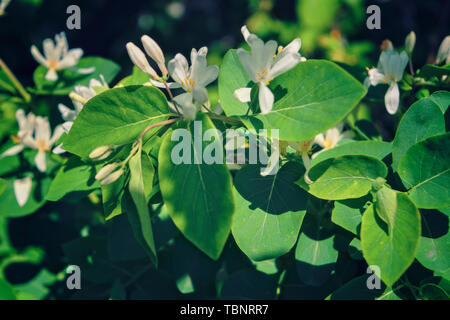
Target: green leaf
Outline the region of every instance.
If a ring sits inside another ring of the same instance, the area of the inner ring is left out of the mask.
[[[411,198],[419,208],[433,209],[446,208],[450,206],[450,170],[450,133],[446,133],[431,137],[412,146],[406,153],[399,164],[398,173],[401,178],[403,183],[409,190],[408,192]]]
[[[246,72],[243,68],[236,53],[236,50],[233,49],[228,51],[224,57],[222,64],[221,71],[218,78],[219,95],[222,107],[224,111],[228,116],[235,115],[245,115],[250,106],[250,103],[243,103],[237,100],[234,96],[234,91],[239,88],[252,86],[252,82]]]
[[[392,148],[391,143],[380,141],[352,141],[335,147],[322,152],[318,154],[311,161],[311,166],[314,166],[320,162],[332,158],[343,155],[366,155],[374,157],[381,160],[391,153]]]
[[[309,172],[309,177],[313,182],[309,187],[308,192],[317,197],[322,199],[333,200],[341,200],[361,197],[365,195],[371,190],[372,184],[377,177],[385,177],[387,174],[387,168],[384,163],[375,158],[370,156],[354,155],[348,156],[341,156],[321,162],[313,167]]]
[[[131,75],[124,78],[118,82],[116,86],[123,86],[138,85],[142,85],[145,83],[149,82],[150,78],[150,76],[142,71],[137,67],[133,65],[133,71]]]
[[[334,206],[331,218],[332,222],[347,230],[355,235],[359,235],[359,231],[361,223],[362,218],[362,214],[366,207],[367,202],[370,200],[370,196],[366,196],[361,198],[336,201],[334,202]]]
[[[52,181],[50,177],[46,177],[38,180],[33,179],[32,184],[30,195],[28,200],[22,208],[18,204],[15,196],[13,184],[15,179],[6,179],[7,185],[5,190],[0,196],[0,215],[4,217],[22,217],[33,213],[46,203],[45,196],[49,188]]]
[[[48,69],[41,65],[37,67],[33,75],[34,82],[40,94],[65,95],[69,94],[73,90],[76,85],[89,86],[89,82],[93,78],[100,80],[100,75],[102,75],[107,83],[110,83],[119,72],[121,67],[111,60],[110,60],[99,57],[85,57],[80,60],[76,68],[86,68],[95,67],[95,72],[88,74],[80,74],[72,70],[66,69],[58,73],[59,77],[58,81],[49,81],[44,78]]]
[[[446,91],[435,91],[430,97],[440,108],[443,114],[446,112],[450,104],[450,92]]]
[[[382,186],[376,193],[375,209],[379,217],[389,226],[390,231],[394,226],[397,210],[397,195],[395,191],[386,186]]]
[[[450,64],[449,64],[442,66],[433,65],[427,64],[421,68],[418,74],[421,77],[428,79],[428,78],[437,77],[439,78],[446,75],[450,75]]]
[[[367,208],[362,217],[361,234],[361,244],[364,257],[369,265],[376,265],[380,267],[380,277],[386,285],[391,286],[395,283],[411,264],[414,261],[419,245],[421,229],[419,212],[414,204],[406,194],[401,193],[397,193],[397,210],[394,221],[393,227],[388,231],[387,225],[380,219],[376,213],[373,205]]]
[[[449,216],[434,210],[421,210],[422,216],[422,235],[418,252],[416,258],[425,267],[436,272],[444,274],[450,270],[450,256],[449,252],[450,244],[449,221]]]
[[[5,280],[0,278],[0,300],[16,300],[16,295],[15,295],[13,287]]]
[[[265,115],[259,114],[240,117],[249,130],[255,131],[263,129],[279,129],[279,140],[296,141],[302,141],[312,139],[318,134],[341,122],[345,117],[365,95],[366,91],[362,85],[348,73],[334,63],[323,60],[310,60],[298,64],[295,68],[273,80],[269,86],[275,97],[275,101],[272,111]]]
[[[129,161],[130,175],[129,188],[129,192],[137,210],[128,210],[127,213],[134,232],[137,239],[144,247],[154,265],[157,266],[157,255],[154,240],[150,216],[145,193],[144,180],[142,165],[142,143],[136,153]]]
[[[84,163],[77,157],[73,156],[61,167],[53,181],[45,198],[50,201],[58,201],[70,193],[78,193],[85,194],[86,191],[90,191],[100,187],[99,183],[95,179],[95,168],[93,165]]]
[[[418,142],[436,134],[445,132],[445,122],[443,113],[439,106],[431,96],[420,100],[413,104],[407,111],[400,122],[392,145],[393,161],[393,167],[396,171],[400,162],[400,161],[410,147]]]
[[[357,277],[351,280],[338,289],[329,296],[328,299],[333,300],[374,300],[381,296],[386,289],[386,287],[383,283],[379,289],[375,288],[369,289],[367,285],[367,280],[373,274],[368,274]]]
[[[306,210],[307,193],[293,182],[303,176],[304,170],[297,162],[287,162],[275,175],[261,176],[260,171],[261,166],[249,165],[238,171],[234,180],[235,188],[236,211],[233,218],[232,234],[239,248],[252,260],[257,261],[275,258],[287,253],[295,244]]]
[[[130,86],[128,87],[112,89],[94,97],[88,101],[75,121],[68,135],[63,144],[64,149],[81,157],[87,157],[92,150],[99,146],[110,144],[117,145],[129,143],[135,140],[142,131],[148,126],[167,119],[170,115],[166,98],[159,90],[153,87],[143,86]]]
[[[124,190],[126,179],[123,174],[119,179],[112,183],[101,187],[102,189],[102,199],[104,214],[107,221],[121,214],[122,214],[122,198],[124,194]]]
[[[314,220],[308,212],[308,214],[302,227],[295,251],[295,255],[297,271],[298,276],[304,283],[315,286],[321,286],[329,277],[336,264],[338,256],[338,250],[334,247],[335,241],[335,237],[333,233],[320,225],[320,221]]]
[[[213,259],[218,259],[229,235],[234,207],[231,176],[224,164],[194,164],[193,157],[198,160],[202,158],[194,148],[194,126],[194,122],[188,122],[182,121],[167,132],[164,137],[159,153],[158,160],[159,164],[158,171],[161,193],[170,215],[175,224],[182,233],[201,250]],[[182,163],[177,165],[173,162],[171,155],[173,147],[184,142],[191,155],[189,164]],[[180,142],[171,141],[172,131],[178,129],[188,129],[190,137]],[[214,142],[203,141],[201,134],[196,140],[200,139],[203,151],[207,145],[223,149],[222,143],[216,132],[214,136]],[[205,114],[199,114],[203,132],[209,129],[216,129],[211,121]]]

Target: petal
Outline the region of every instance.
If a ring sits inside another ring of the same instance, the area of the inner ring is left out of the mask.
[[[45,172],[47,167],[46,164],[46,153],[43,151],[38,151],[34,159],[36,166],[40,172]]]
[[[43,140],[47,142],[50,140],[50,126],[47,118],[39,117],[37,117],[36,120],[35,136],[36,140]]]
[[[58,76],[55,70],[53,69],[49,69],[46,74],[45,77],[46,80],[51,81],[56,81],[58,78]]]
[[[400,96],[399,89],[397,83],[393,82],[392,82],[385,95],[385,105],[387,110],[389,114],[395,114],[397,111],[399,104],[399,94]]]
[[[88,68],[79,68],[74,71],[78,72],[80,74],[90,74],[94,72],[95,72],[96,68],[97,67],[92,67]]]
[[[252,55],[247,51],[241,48],[240,47],[237,51],[237,55],[243,67],[247,73],[247,75],[251,78],[253,82],[257,82],[257,66],[254,59],[252,59]]]
[[[241,32],[243,36],[245,41],[247,41],[247,40],[251,33],[249,31],[246,25],[245,25],[241,27]]]
[[[77,115],[77,113],[73,110],[60,103],[59,105],[58,103],[58,108],[60,112],[63,119],[63,120],[68,121],[74,121]]]
[[[234,91],[234,97],[241,102],[245,103],[251,101],[251,88],[241,88]]]
[[[196,106],[197,105],[201,105],[208,101],[208,93],[206,88],[202,87],[195,86],[193,89],[192,94],[194,98]]]
[[[275,58],[274,63],[283,58],[285,55],[290,54],[297,54],[301,47],[301,40],[300,38],[296,38],[287,45],[286,47],[282,48],[281,52],[278,53]]]
[[[168,64],[168,69],[169,73],[171,76],[177,83],[182,84],[183,82],[187,77],[188,66],[186,58],[182,55],[181,54],[177,54],[174,59],[170,60]]]
[[[25,177],[27,178],[19,179],[15,180],[13,184],[15,197],[19,206],[22,207],[25,205],[29,198],[31,191],[32,185],[32,181],[31,177]]]
[[[57,125],[59,126],[56,126],[53,132],[53,134],[49,141],[49,147],[52,147],[55,143],[61,136],[65,131],[62,125]]]
[[[166,83],[170,90],[171,89],[176,89],[181,88],[181,85],[179,83],[175,82],[166,82]],[[158,87],[159,88],[165,88],[165,86],[162,82],[151,79],[150,78],[150,83],[154,86]]]
[[[323,133],[319,133],[321,134],[316,135],[313,141],[316,144],[322,147],[323,149],[324,145],[324,141],[325,137]]]
[[[393,72],[396,76],[396,80],[399,81],[403,78],[403,73],[408,63],[409,59],[409,57],[406,51],[402,51],[399,56],[398,62],[393,71]]]
[[[79,49],[73,49],[68,51],[66,55],[63,58],[58,64],[58,67],[61,69],[69,68],[77,65],[79,60],[83,54],[83,50],[78,48]]]
[[[62,143],[60,144],[53,149],[52,152],[55,154],[61,154],[66,152],[67,151],[63,149],[62,146],[63,144]]]
[[[283,58],[279,59],[272,67],[269,73],[269,78],[274,78],[281,74],[286,72],[295,67],[300,61],[301,56],[297,53],[291,53],[283,56]]]
[[[193,97],[192,93],[184,93],[182,94],[177,96],[173,99],[179,110],[181,107],[181,112],[183,116],[187,119],[191,120],[195,119],[195,116],[197,112],[197,108],[195,106],[192,101]]]
[[[54,53],[55,49],[53,40],[48,38],[43,41],[43,49],[46,59],[59,60],[54,58]]]
[[[34,44],[31,48],[31,53],[35,60],[39,63],[45,66],[47,65],[47,61],[46,60],[39,51],[35,45]]]
[[[8,149],[0,155],[0,159],[4,157],[9,156],[15,155],[19,153],[23,150],[24,146],[23,144],[18,144]]]
[[[68,121],[64,123],[63,122],[62,126],[65,132],[68,133],[69,133],[70,130],[73,124],[73,121]]]
[[[266,114],[270,112],[273,106],[274,100],[274,96],[270,89],[263,83],[259,81],[259,103],[261,111],[262,114]]]

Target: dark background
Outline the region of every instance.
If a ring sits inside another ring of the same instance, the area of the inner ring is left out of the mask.
[[[125,48],[126,42],[132,41],[138,44],[141,34],[149,34],[159,43],[168,59],[178,52],[187,55],[192,47],[209,46],[212,53],[217,55],[217,59],[228,49],[241,43],[240,27],[250,19],[257,21],[262,12],[273,20],[264,20],[265,29],[274,29],[273,36],[276,40],[278,27],[271,28],[281,21],[289,27],[301,23],[297,16],[297,0],[196,0],[174,1],[162,0],[140,1],[133,0],[123,1],[91,0],[78,1],[56,0],[12,0],[7,10],[8,14],[0,19],[0,56],[11,68],[25,85],[32,85],[32,73],[37,65],[30,53],[31,44],[35,44],[41,49],[43,39],[54,36],[57,32],[66,31],[70,48],[79,47],[84,49],[86,56],[96,55],[112,59],[122,66],[122,76],[130,73],[132,65],[128,58]],[[406,34],[413,29],[417,35],[417,42],[414,63],[419,66],[431,59],[436,52],[442,39],[449,33],[449,24],[450,0],[398,0],[358,1],[343,1],[344,2],[361,2],[363,10],[370,4],[380,5],[382,26],[381,30],[368,30],[365,25],[366,14],[362,15],[364,19],[357,24],[346,35],[348,41],[369,40],[377,46],[386,38],[390,38],[397,47],[403,45]],[[81,7],[81,30],[67,30],[66,25],[66,8],[73,3]],[[337,23],[348,20],[348,13],[344,10],[339,14]],[[318,49],[306,55],[310,57],[320,57],[324,54]],[[379,52],[374,49],[370,57],[375,63]]]

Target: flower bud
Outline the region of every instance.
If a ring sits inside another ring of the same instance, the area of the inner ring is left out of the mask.
[[[155,80],[159,78],[159,77],[156,72],[150,65],[143,52],[134,44],[130,42],[128,42],[126,46],[129,56],[133,63],[145,73],[146,73],[152,76]]]
[[[123,168],[118,170],[112,173],[102,180],[100,182],[101,185],[104,186],[110,184],[114,182],[121,177],[124,172]]]
[[[450,63],[450,35],[449,35],[443,40],[439,48],[436,60],[437,65],[443,61],[446,61],[446,63]]]
[[[416,36],[414,32],[412,30],[407,36],[405,40],[405,48],[408,54],[409,53],[411,55],[414,49],[416,40]]]
[[[105,178],[114,171],[118,164],[117,162],[113,162],[115,163],[111,163],[104,166],[99,170],[95,177],[96,180],[101,180]]]
[[[380,48],[382,51],[386,51],[393,50],[394,48],[392,43],[389,39],[385,39],[382,43],[380,47]]]
[[[241,27],[241,32],[245,40],[246,42],[247,40],[250,35],[250,33],[246,25],[245,25]]]
[[[164,75],[167,75],[168,71],[165,65],[165,58],[163,53],[161,49],[157,43],[150,37],[146,35],[144,35],[141,39],[142,42],[145,50],[148,55],[157,63],[159,68]]]
[[[97,161],[106,159],[112,152],[111,147],[110,145],[105,145],[96,148],[89,154],[89,158],[90,158]]]

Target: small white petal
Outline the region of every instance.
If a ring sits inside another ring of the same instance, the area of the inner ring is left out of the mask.
[[[399,89],[397,83],[393,82],[392,82],[385,95],[385,105],[387,110],[389,114],[395,114],[397,111],[399,104],[399,94],[400,96]]]
[[[74,70],[80,74],[90,74],[94,72],[95,72],[96,68],[97,67],[91,67],[87,68],[79,68]]]
[[[31,48],[31,53],[35,60],[39,63],[45,66],[47,65],[47,61],[46,60],[39,51],[36,46],[33,45]]]
[[[274,101],[274,96],[270,89],[263,83],[259,81],[259,103],[261,111],[262,114],[266,114],[270,112],[272,109]]]
[[[37,117],[36,120],[35,134],[36,140],[42,140],[48,142],[50,139],[50,134],[51,136],[50,129],[50,125],[47,117]]]
[[[55,70],[53,69],[49,69],[46,74],[45,77],[46,80],[49,81],[56,81],[58,78],[58,76]]]
[[[300,61],[301,56],[297,53],[290,53],[285,55],[273,65],[269,73],[269,78],[274,78],[288,71],[296,66]]]
[[[62,125],[57,125],[59,126],[56,126],[53,132],[53,134],[48,143],[48,146],[51,147],[52,147],[65,131]]]
[[[22,144],[18,144],[8,149],[0,155],[0,159],[4,157],[9,156],[15,155],[19,153],[24,149],[24,145]]]
[[[46,155],[45,151],[38,151],[34,159],[36,166],[40,172],[45,172],[47,167],[46,164]]]
[[[62,148],[62,143],[60,144],[53,149],[52,152],[55,154],[61,154],[66,152],[67,151]]]
[[[75,49],[73,49],[69,50],[62,60],[58,63],[58,68],[63,69],[73,67],[77,65],[79,60],[83,54],[83,50],[79,48]]]
[[[32,181],[31,177],[25,177],[27,178],[19,179],[15,180],[13,184],[15,196],[18,204],[21,208],[25,205],[29,198],[31,191],[32,185]]]
[[[241,102],[246,103],[251,101],[251,88],[241,88],[234,91],[234,96],[237,100]]]

